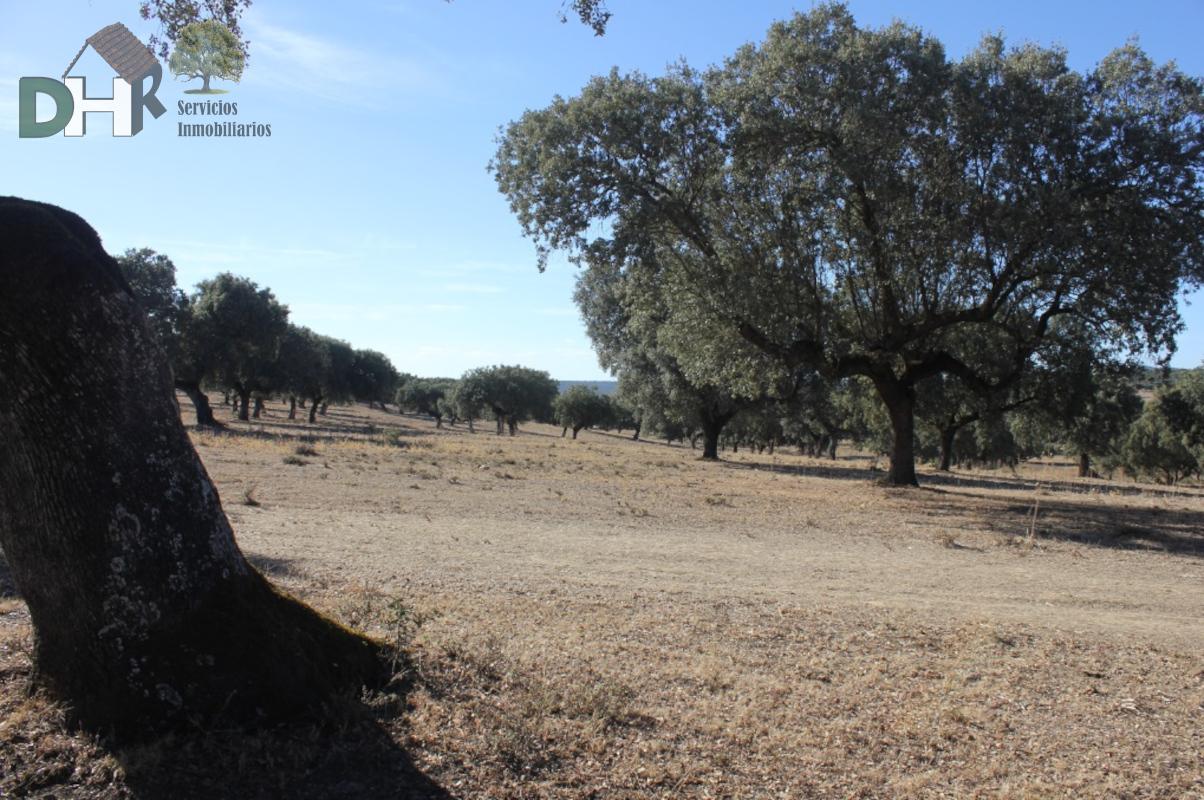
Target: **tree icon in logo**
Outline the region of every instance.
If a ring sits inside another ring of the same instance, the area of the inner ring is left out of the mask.
[[[223,93],[227,90],[210,88],[210,80],[216,78],[237,82],[240,78],[245,64],[245,55],[237,38],[226,26],[215,20],[205,20],[188,24],[181,31],[168,65],[175,77],[186,79],[200,79],[204,82],[200,89],[185,90],[189,93],[210,94]]]

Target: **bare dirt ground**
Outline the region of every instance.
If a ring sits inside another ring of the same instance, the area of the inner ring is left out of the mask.
[[[1075,479],[1068,464],[1026,465],[1018,476],[1008,472],[924,473],[920,490],[876,486],[871,459],[852,455],[833,462],[786,454],[725,453],[723,463],[701,463],[690,449],[597,432],[562,440],[559,429],[529,424],[514,438],[435,427],[429,420],[357,408],[334,408],[315,426],[289,422],[277,404],[264,420],[193,437],[248,556],[278,583],[334,616],[409,648],[395,690],[346,701],[346,722],[320,729],[291,728],[248,735],[213,730],[120,752],[64,727],[62,710],[29,691],[29,619],[0,574],[0,796],[73,797],[1049,797],[1204,798],[1204,491]]]

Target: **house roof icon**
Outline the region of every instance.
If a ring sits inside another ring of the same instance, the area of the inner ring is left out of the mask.
[[[127,28],[122,23],[118,22],[102,28],[87,39],[63,74],[64,81],[89,45],[126,81],[133,84],[145,77],[158,63],[151,50],[145,45]]]

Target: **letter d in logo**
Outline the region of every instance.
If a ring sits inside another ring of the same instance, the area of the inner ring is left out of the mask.
[[[42,138],[52,136],[62,131],[74,115],[74,101],[71,93],[65,85],[54,79],[42,77],[24,77],[19,79],[19,138]],[[37,121],[37,97],[40,93],[54,100],[55,114],[51,119],[41,122]]]

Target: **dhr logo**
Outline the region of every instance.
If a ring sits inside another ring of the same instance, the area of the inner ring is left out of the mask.
[[[22,77],[19,82],[19,138],[44,138],[62,132],[67,136],[79,137],[86,134],[86,114],[90,112],[110,112],[112,116],[112,136],[133,136],[142,130],[144,109],[157,119],[167,110],[155,96],[162,80],[163,70],[155,56],[122,23],[113,23],[89,37],[63,75],[63,81],[42,77]],[[89,45],[119,74],[112,81],[112,94],[110,98],[91,98],[87,96],[85,77],[67,77]],[[53,101],[55,113],[49,120],[37,120],[37,101],[40,94]],[[144,80],[151,78],[149,90],[144,89]]]

